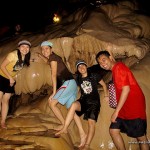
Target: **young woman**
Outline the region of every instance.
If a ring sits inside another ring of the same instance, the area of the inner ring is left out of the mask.
[[[55,115],[57,117],[61,124],[56,130],[60,130],[63,126],[65,121],[63,116],[60,110],[57,106],[58,102],[59,103],[63,105],[66,105],[67,108],[70,108],[71,104],[76,100],[77,92],[77,86],[76,82],[73,77],[71,73],[67,68],[62,59],[62,58],[55,54],[52,50],[53,43],[52,43],[48,41],[45,41],[41,43],[41,46],[42,54],[39,54],[40,59],[41,58],[50,65],[51,69],[52,84],[53,90],[51,95],[48,100],[50,108],[51,108]],[[58,79],[61,84],[59,89],[57,91],[57,83]]]
[[[0,101],[1,119],[1,127],[3,128],[7,128],[5,123],[8,112],[9,106],[9,100],[13,93],[14,93],[14,89],[15,81],[14,77],[19,70],[23,68],[23,66],[29,66],[30,64],[30,50],[31,44],[30,42],[26,40],[23,40],[18,43],[18,49],[15,50],[9,53],[3,61],[0,66]]]
[[[81,91],[81,95],[80,99],[76,101],[72,104],[70,109],[67,115],[63,129],[56,134],[57,135],[64,133],[67,133],[67,129],[70,124],[70,123],[75,115],[78,115],[79,117],[84,114],[84,119],[88,121],[88,132],[86,136],[85,135],[83,136],[80,135],[81,139],[81,143],[79,146],[79,148],[83,148],[84,150],[88,150],[95,133],[95,125],[97,121],[100,110],[100,98],[98,90],[98,84],[101,84],[103,88],[104,92],[104,97],[107,102],[108,100],[108,92],[107,87],[102,78],[99,74],[90,72],[87,67],[87,65],[85,61],[83,60],[79,60],[76,62],[76,66],[79,76],[78,74],[77,80],[78,86],[79,86]],[[79,134],[81,129],[79,127]]]

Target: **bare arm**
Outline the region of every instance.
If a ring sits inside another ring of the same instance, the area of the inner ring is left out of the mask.
[[[51,61],[50,66],[51,64],[51,70],[52,80],[53,92],[51,96],[52,98],[54,96],[56,92],[57,82],[57,62],[55,61]]]
[[[100,80],[99,84],[101,84],[103,88],[104,92],[104,97],[107,97],[108,99],[109,95],[109,94],[106,83],[102,80]]]
[[[6,58],[5,58],[0,67],[1,67],[1,69],[5,75],[9,78],[10,82],[10,86],[14,86],[13,85],[15,81],[12,76],[11,76],[6,68],[6,66],[11,62]]]
[[[38,54],[38,58],[39,56],[43,61],[47,63],[48,62],[48,58],[47,58],[43,55],[39,53],[36,54]]]
[[[121,95],[119,101],[117,105],[117,107],[112,115],[111,120],[113,122],[115,122],[116,118],[117,118],[118,114],[125,102],[127,98],[130,91],[130,87],[128,86],[123,86],[122,89]]]

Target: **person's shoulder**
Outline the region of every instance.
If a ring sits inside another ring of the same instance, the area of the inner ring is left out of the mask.
[[[128,71],[126,70],[130,71],[129,67],[125,64],[122,62],[117,62],[114,67],[115,68],[117,68],[114,70],[118,69],[116,70]]]
[[[128,68],[128,66],[127,66],[122,62],[118,62],[117,65],[124,68]]]
[[[97,70],[93,70],[89,67],[87,70],[88,74],[88,76],[95,76],[100,74],[98,70],[96,71]]]
[[[120,61],[115,63],[118,65],[126,65],[122,62]]]
[[[17,50],[14,50],[10,52],[9,51],[8,55],[12,55],[17,56]]]
[[[61,57],[56,54],[56,53],[52,52],[51,56],[56,57]]]
[[[114,68],[124,67],[126,65],[124,63],[120,62],[116,62],[113,67]]]
[[[57,56],[53,53],[52,53],[49,58],[49,61],[52,61],[57,59]]]
[[[61,59],[61,57],[54,53],[53,52],[50,56],[51,59]]]
[[[94,72],[88,71],[88,78],[96,80],[100,75],[98,73]]]
[[[92,73],[95,73],[103,77],[104,76],[106,75],[108,71],[102,68],[101,68],[99,64],[94,64],[96,65],[93,65],[89,67],[88,66],[88,70]]]
[[[90,72],[90,76],[98,76],[99,74],[95,72]]]
[[[17,50],[12,50],[14,51],[9,52],[7,56],[7,59],[10,61],[14,60],[12,59],[17,59]]]

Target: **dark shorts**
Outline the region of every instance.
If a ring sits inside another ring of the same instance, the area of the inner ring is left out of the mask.
[[[0,91],[2,91],[4,93],[14,93],[15,91],[14,90],[14,86],[12,86],[11,88],[9,79],[5,78],[4,77],[0,75]],[[14,83],[14,85],[15,85],[15,84]]]
[[[79,99],[78,102],[80,103],[81,107],[81,111],[76,111],[76,113],[79,117],[80,116],[84,114],[84,115],[83,119],[87,120],[90,119],[95,120],[97,123],[98,116],[100,112],[100,104],[92,104],[94,103],[90,104],[85,103],[86,99]]]
[[[136,138],[139,137],[146,135],[147,125],[147,121],[145,119],[141,119],[139,118],[131,120],[127,120],[119,118],[116,119],[117,122],[113,123],[111,123],[110,128],[111,129],[121,129],[119,130],[123,133],[125,133],[130,137]]]

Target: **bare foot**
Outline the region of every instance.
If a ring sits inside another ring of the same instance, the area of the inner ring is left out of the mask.
[[[85,144],[82,150],[90,150],[90,146],[87,144]]]
[[[79,144],[78,148],[84,147],[85,143],[86,143],[87,135],[85,134],[80,136],[82,137],[79,139],[81,139],[80,146]]]
[[[63,124],[59,125],[53,128],[54,130],[59,131],[63,129],[63,125],[61,125]]]
[[[58,136],[64,133],[65,134],[69,133],[68,132],[67,130],[63,128],[63,129],[56,133],[55,136]]]
[[[1,128],[6,129],[7,129],[7,127],[5,123],[1,123]]]

